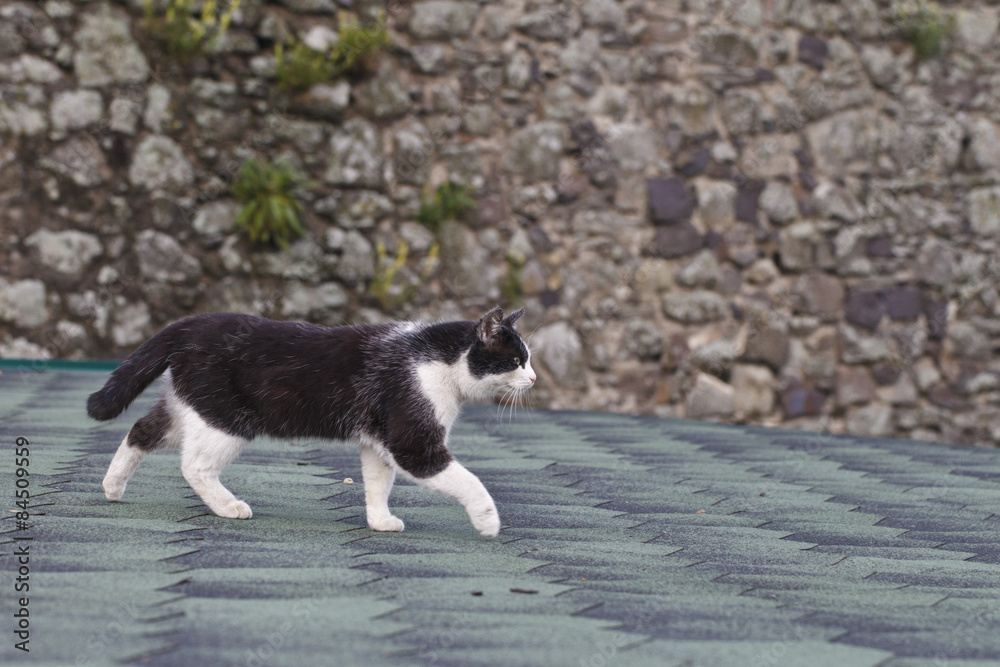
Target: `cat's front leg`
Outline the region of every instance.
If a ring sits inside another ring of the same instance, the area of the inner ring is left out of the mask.
[[[366,516],[368,525],[372,530],[397,532],[404,530],[404,522],[390,512],[387,501],[393,485],[395,476],[395,469],[386,463],[375,449],[370,446],[363,445],[360,449],[362,470],[366,501]]]
[[[500,520],[495,503],[484,486],[476,476],[455,460],[451,460],[444,470],[432,476],[416,479],[418,483],[459,501],[465,508],[474,527],[482,536],[495,537],[500,529]]]

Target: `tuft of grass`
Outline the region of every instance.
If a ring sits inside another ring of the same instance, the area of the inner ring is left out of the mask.
[[[474,210],[476,206],[473,189],[463,185],[451,183],[447,183],[438,187],[434,194],[424,199],[418,212],[417,218],[419,222],[432,231],[438,233],[445,222],[452,220],[461,220],[467,212]]]
[[[298,40],[293,40],[286,44],[279,43],[275,45],[275,56],[276,62],[275,79],[278,86],[288,92],[301,92],[316,84],[330,81],[341,74],[370,64],[374,56],[390,40],[384,22],[384,15],[380,15],[375,24],[367,27],[361,26],[356,18],[342,12],[339,16],[338,41],[325,52],[315,50]]]
[[[309,184],[307,177],[285,160],[271,164],[255,159],[248,159],[243,164],[231,188],[234,197],[244,204],[236,218],[235,225],[254,243],[285,248],[293,240],[305,234],[300,219],[302,207],[296,195]]]
[[[523,297],[522,273],[525,263],[523,259],[508,255],[507,260],[508,269],[500,283],[500,289],[501,295],[509,308],[520,304]]]
[[[381,241],[376,244],[377,264],[376,274],[369,285],[369,289],[383,311],[388,312],[397,306],[410,300],[416,295],[420,283],[407,285],[395,285],[396,274],[407,264],[409,247],[404,239],[398,238],[396,244],[397,248],[395,257],[390,260],[385,245]],[[436,268],[439,251],[439,245],[435,242],[429,250],[424,262],[424,267],[420,275],[420,282],[425,281]]]
[[[194,11],[197,0],[169,0],[162,16],[157,15],[154,5],[154,0],[144,0],[144,7],[147,30],[162,43],[169,55],[181,61],[186,61],[194,56],[211,50],[225,34],[235,13],[239,9],[241,0],[231,0],[219,9],[216,0],[202,0],[200,15]]]
[[[897,4],[893,10],[893,22],[898,25],[904,38],[912,45],[918,58],[925,60],[940,53],[944,40],[954,31],[956,23],[955,15],[943,11],[935,4],[922,0],[910,0]]]

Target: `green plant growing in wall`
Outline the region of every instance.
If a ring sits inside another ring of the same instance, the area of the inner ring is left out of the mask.
[[[433,194],[424,198],[417,215],[417,220],[434,233],[439,233],[445,222],[452,220],[461,220],[467,212],[474,210],[476,206],[473,189],[464,185],[449,182],[438,187]]]
[[[501,280],[500,287],[501,296],[509,307],[512,307],[520,304],[523,297],[523,285],[522,272],[526,261],[521,257],[508,254],[507,259],[507,272]]]
[[[236,217],[235,224],[253,243],[275,245],[284,249],[291,241],[306,233],[299,220],[303,209],[296,195],[309,184],[307,177],[286,161],[281,161],[271,164],[255,159],[248,159],[243,164],[231,188],[233,196],[244,205]]]
[[[954,14],[944,12],[936,5],[923,0],[907,0],[893,6],[892,20],[899,27],[904,38],[912,45],[919,59],[928,59],[940,53],[944,39],[953,32],[956,22]]]
[[[361,26],[355,18],[341,11],[338,21],[338,41],[326,51],[318,51],[298,40],[291,40],[287,44],[279,43],[275,45],[275,79],[278,87],[288,92],[298,92],[306,90],[316,84],[330,81],[342,73],[353,70],[370,62],[374,55],[390,40],[384,21],[384,14],[380,15],[374,26]]]
[[[216,0],[203,0],[200,13],[195,12],[196,0],[168,0],[166,8],[162,16],[157,15],[153,0],[145,0],[144,5],[147,30],[163,43],[166,50],[172,57],[185,61],[198,54],[211,50],[225,34],[235,13],[239,9],[241,0],[231,0],[220,10]]]
[[[394,258],[390,259],[385,244],[379,241],[376,245],[377,262],[376,273],[369,286],[370,293],[377,301],[384,312],[388,312],[397,306],[410,300],[417,292],[420,283],[403,286],[399,289],[394,289],[397,274],[406,264],[408,259],[409,247],[404,239],[398,238],[396,245],[396,253]],[[435,242],[430,248],[420,275],[420,282],[425,281],[434,270],[437,264],[439,245]]]

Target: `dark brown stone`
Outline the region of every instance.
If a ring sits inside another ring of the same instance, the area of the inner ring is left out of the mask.
[[[711,152],[707,149],[703,148],[694,152],[690,159],[678,168],[678,172],[687,177],[692,177],[701,174],[707,167],[711,158]]]
[[[684,181],[679,178],[651,178],[647,180],[648,198],[648,211],[651,222],[658,225],[671,225],[689,220],[694,210],[694,198]]]
[[[734,205],[735,209],[735,215],[737,220],[757,224],[758,203],[759,197],[764,187],[763,181],[747,181],[740,186],[738,190]]]
[[[773,327],[764,327],[758,330],[752,330],[748,337],[746,349],[742,357],[745,361],[764,363],[777,373],[781,370],[788,358],[790,345],[787,333]]]
[[[889,386],[895,384],[900,375],[900,365],[891,363],[882,362],[875,364],[872,368],[872,373],[875,380],[880,386]]]
[[[824,62],[828,53],[828,49],[826,41],[813,35],[803,35],[798,42],[798,61],[811,65],[821,71],[824,67]]]
[[[645,251],[648,255],[667,259],[685,256],[693,253],[702,248],[704,244],[704,239],[690,222],[686,222],[681,224],[658,228],[655,234],[650,248]]]
[[[785,389],[780,395],[786,418],[793,418],[803,416],[813,416],[822,414],[825,397],[819,392],[809,387],[795,386]]]
[[[895,321],[915,321],[921,312],[921,292],[919,288],[912,286],[899,286],[888,291],[885,298],[888,316]]]
[[[967,406],[961,397],[950,387],[946,384],[942,382],[935,385],[927,391],[927,398],[933,404],[949,410],[960,410]]]
[[[891,239],[886,236],[879,236],[868,240],[866,250],[868,256],[873,257],[892,258],[893,254]]]
[[[852,324],[873,331],[877,328],[886,310],[886,303],[882,293],[874,290],[860,290],[850,289],[846,300],[844,309],[845,319]]]
[[[942,340],[945,336],[947,331],[947,301],[928,301],[923,302],[923,311],[926,318],[927,334],[930,339]]]

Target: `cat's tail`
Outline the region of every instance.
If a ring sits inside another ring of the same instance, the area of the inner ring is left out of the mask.
[[[118,416],[158,377],[167,370],[169,363],[169,356],[173,348],[176,334],[176,327],[171,325],[143,344],[115,369],[102,389],[90,395],[87,402],[87,412],[91,418],[100,421],[108,421]]]

